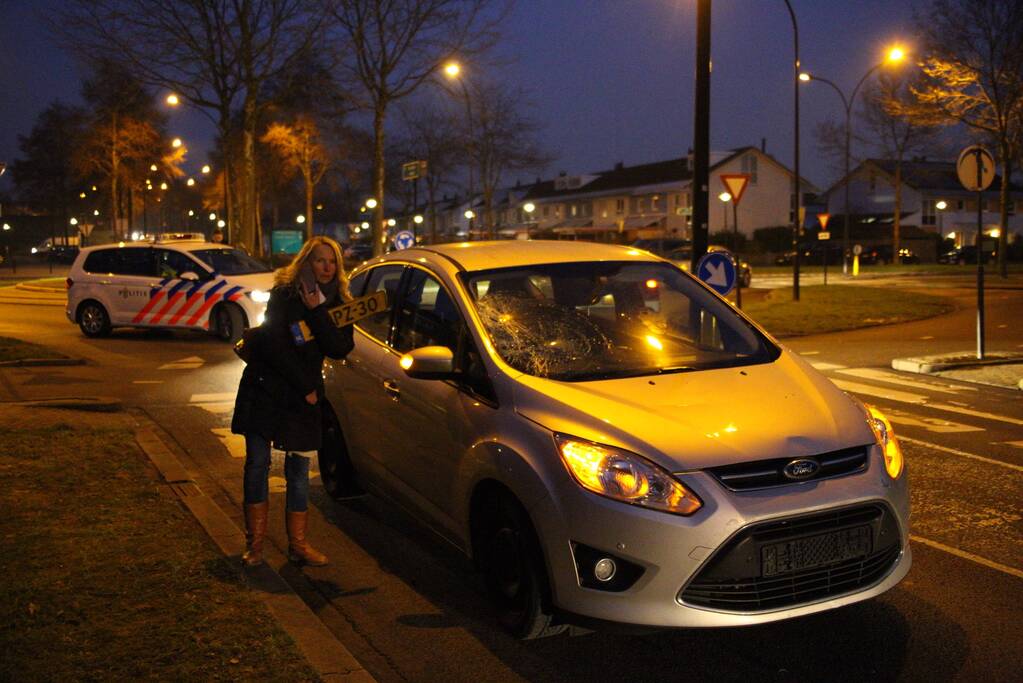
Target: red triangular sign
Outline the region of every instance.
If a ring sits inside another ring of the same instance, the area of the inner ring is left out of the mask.
[[[733,201],[738,204],[741,198],[750,178],[750,174],[721,174],[719,177],[731,196]]]
[[[822,230],[826,230],[828,222],[830,218],[830,214],[826,213],[821,213],[817,216]]]

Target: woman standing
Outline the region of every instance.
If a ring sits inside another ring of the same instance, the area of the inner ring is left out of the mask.
[[[245,436],[244,497],[247,549],[242,559],[248,566],[260,565],[268,515],[268,479],[271,445],[286,452],[284,467],[286,483],[286,521],[290,561],[317,566],[326,565],[328,557],[313,548],[306,539],[309,480],[309,459],[321,447],[323,386],[322,367],[324,356],[340,360],[353,348],[352,326],[337,328],[329,318],[326,310],[351,299],[338,243],[328,237],[316,236],[307,241],[291,264],[277,271],[261,330],[239,385],[231,431]],[[304,320],[315,338],[303,344],[296,343],[290,326]]]

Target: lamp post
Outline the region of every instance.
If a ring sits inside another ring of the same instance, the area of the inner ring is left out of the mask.
[[[944,200],[940,200],[935,203],[935,207],[937,212],[938,226],[938,233],[944,238],[943,227],[943,212],[947,209],[948,203]]]
[[[469,158],[468,169],[468,201],[471,208],[474,194],[474,157],[473,153],[474,141],[474,129],[471,99],[465,81],[461,73],[461,64],[451,61],[444,66],[444,72],[448,79],[455,81],[459,84],[465,105],[468,136],[467,148],[466,152]],[[469,239],[472,239],[472,218],[466,215],[470,222],[469,227]]]
[[[799,244],[801,195],[800,170],[800,143],[799,137],[800,126],[799,103],[799,79],[800,69],[798,27],[796,16],[792,7],[790,0],[784,0],[789,13],[793,29],[794,45],[794,178],[795,201],[793,208],[793,233],[792,237],[794,253],[793,264],[793,300],[799,301],[799,293],[800,253]]]
[[[845,110],[844,151],[844,177],[843,238],[842,242],[843,256],[843,275],[847,274],[848,268],[850,209],[849,196],[849,189],[851,126],[851,114],[858,91],[868,77],[885,64],[900,62],[906,55],[901,48],[893,47],[888,52],[884,60],[874,65],[864,73],[852,91],[851,95],[847,98],[842,90],[833,81],[807,73],[800,73],[799,80],[803,82],[819,81],[828,85],[836,91],[841,99]]]

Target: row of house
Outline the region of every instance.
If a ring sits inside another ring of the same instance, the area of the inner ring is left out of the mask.
[[[528,238],[581,239],[627,243],[636,239],[663,237],[691,239],[693,162],[692,155],[630,167],[620,163],[608,170],[578,175],[561,174],[554,178],[502,189],[493,197],[493,232],[483,227],[483,197],[445,198],[434,207],[438,235],[446,239],[473,239],[492,234],[502,238]],[[748,146],[711,154],[709,233],[737,231],[750,238],[756,229],[792,225],[794,205],[794,173],[761,148]],[[902,162],[901,223],[906,240],[935,245],[934,234],[953,238],[957,244],[971,243],[976,232],[976,194],[964,190],[957,180],[954,163],[917,159]],[[805,228],[816,230],[818,213],[829,213],[832,227],[844,224],[845,186],[849,185],[850,228],[856,238],[871,243],[890,241],[895,189],[895,161],[869,158],[824,192],[805,179],[802,183]],[[983,222],[985,233],[999,228],[998,179],[983,199]],[[721,176],[745,173],[749,181],[737,206],[718,197],[727,190]],[[1015,210],[1023,199],[1023,189],[1014,185],[1010,194],[1009,235],[1023,231],[1023,219]],[[419,213],[430,215],[430,207],[419,207]]]

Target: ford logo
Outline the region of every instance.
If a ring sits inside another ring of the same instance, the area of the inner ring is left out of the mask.
[[[791,480],[804,480],[813,477],[818,471],[820,466],[817,461],[809,459],[797,459],[789,462],[783,468],[783,473],[785,477]]]

